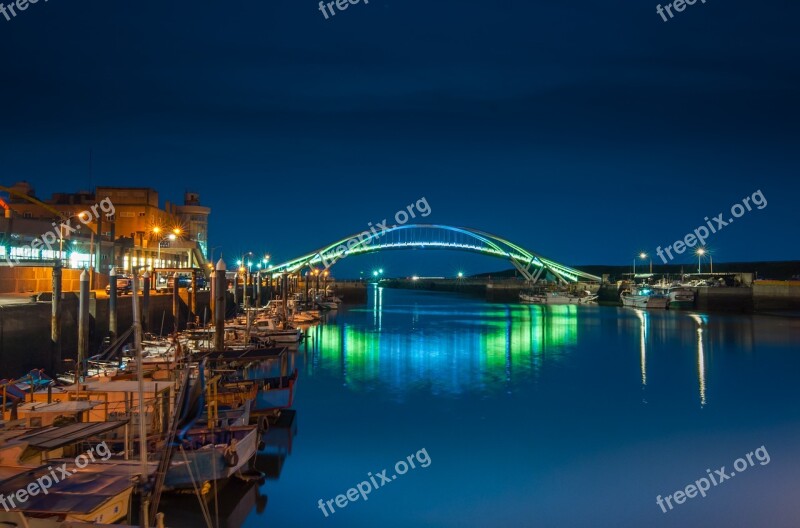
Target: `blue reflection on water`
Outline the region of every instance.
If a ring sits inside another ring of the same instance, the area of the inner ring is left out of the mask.
[[[280,476],[260,487],[270,502],[262,514],[252,511],[245,525],[304,526],[692,526],[709,523],[743,526],[794,526],[800,509],[791,496],[800,467],[798,447],[798,320],[742,315],[712,315],[588,306],[535,306],[490,304],[454,295],[378,289],[364,307],[352,307],[330,315],[326,323],[313,329],[295,358],[301,371],[296,400],[298,432],[290,455],[282,461]],[[749,469],[748,473],[664,514],[655,503],[656,495],[668,495],[705,475],[707,469],[726,465],[764,444],[773,462]],[[415,470],[325,518],[316,501],[333,499],[366,478],[425,447],[432,465]]]

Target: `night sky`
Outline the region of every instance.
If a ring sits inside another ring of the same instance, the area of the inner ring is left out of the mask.
[[[716,261],[797,259],[800,136],[798,3],[794,1],[699,1],[665,24],[656,12],[656,2],[379,0],[356,4],[326,20],[313,0],[214,2],[134,2],[41,0],[9,21],[0,16],[2,103],[0,107],[0,184],[31,181],[40,197],[102,185],[149,186],[160,190],[162,200],[181,202],[184,190],[195,190],[212,210],[211,246],[221,246],[228,257],[245,251],[270,252],[277,262],[363,230],[424,196],[432,209],[428,222],[473,227],[500,235],[565,264],[628,264],[635,254],[668,245],[732,205],[760,188],[769,206],[751,212],[707,241]],[[448,252],[398,252],[343,260],[336,270],[350,275],[380,264],[390,275],[488,271],[510,267],[501,261]],[[697,262],[686,252],[676,263]]]

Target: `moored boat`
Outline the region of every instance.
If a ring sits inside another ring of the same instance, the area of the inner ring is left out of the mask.
[[[654,289],[647,286],[637,286],[632,289],[628,289],[622,292],[620,296],[623,305],[628,307],[652,309],[664,309],[668,308],[669,296],[659,293]]]
[[[228,479],[242,470],[256,454],[259,434],[257,426],[230,426],[213,431],[207,428],[192,429],[185,433],[174,448],[164,483],[164,490],[186,489],[193,489],[207,482]]]

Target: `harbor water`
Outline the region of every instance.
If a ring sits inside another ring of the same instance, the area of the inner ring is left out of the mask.
[[[717,525],[791,527],[800,519],[800,503],[792,499],[800,469],[800,319],[752,315],[722,315],[675,311],[646,311],[615,307],[494,304],[455,294],[373,288],[366,305],[344,307],[311,331],[293,359],[300,372],[295,401],[296,429],[276,447],[268,445],[257,461],[268,474],[266,482],[224,488],[219,494],[229,526],[416,527],[617,527]],[[750,454],[751,464],[698,495],[678,501],[675,493],[722,468],[730,475],[737,460]],[[670,507],[660,507],[656,498],[670,495]]]

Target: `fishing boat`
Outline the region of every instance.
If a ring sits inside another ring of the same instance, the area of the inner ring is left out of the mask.
[[[192,489],[201,488],[207,482],[227,479],[236,475],[247,465],[257,452],[258,438],[258,426],[245,425],[228,427],[213,430],[205,427],[190,429],[182,434],[172,451],[172,455],[164,483],[164,490]]]
[[[623,305],[629,307],[645,309],[665,309],[668,307],[669,297],[648,286],[636,286],[632,288],[624,290],[620,296]]]
[[[254,320],[250,328],[258,334],[266,337],[278,344],[286,344],[297,343],[303,338],[303,334],[302,330],[293,327],[289,324],[284,325],[284,328],[281,328],[276,319],[268,316],[263,316]]]
[[[679,286],[673,286],[668,290],[669,302],[669,308],[690,308],[694,307],[695,301],[695,292],[687,287]]]
[[[259,384],[259,390],[252,411],[253,415],[272,413],[279,410],[290,408],[293,404],[294,392],[294,388],[299,372],[295,369],[292,375],[263,378],[257,380]]]
[[[0,508],[0,525],[38,528],[63,526],[64,522],[80,522],[102,524],[112,524],[125,518],[128,514],[131,498],[135,485],[128,467],[123,465],[124,470],[112,464],[90,464],[85,468],[76,468],[73,464],[69,478],[56,482],[43,493],[31,494],[23,503],[16,503],[5,511]],[[30,489],[30,484],[45,479],[52,482],[50,477],[52,469],[48,464],[34,468],[23,469],[16,476],[0,481],[0,496],[5,496],[6,502],[21,490]]]
[[[575,295],[568,292],[556,291],[546,291],[542,290],[534,291],[530,290],[520,292],[519,297],[521,302],[525,303],[536,304],[561,305],[572,304],[588,304],[596,301],[598,296],[587,291],[584,296]]]

